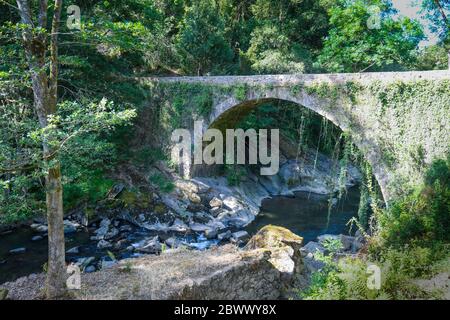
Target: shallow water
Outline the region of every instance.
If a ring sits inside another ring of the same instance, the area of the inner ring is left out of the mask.
[[[31,237],[40,235],[29,228],[20,228],[9,234],[0,236],[0,283],[13,280],[29,274],[42,271],[47,259],[47,237],[37,241],[31,241]],[[85,251],[91,251],[85,253],[93,256],[101,256],[101,253],[93,254],[93,249],[89,245],[89,236],[88,232],[78,232],[66,236],[66,250],[76,246],[82,246],[86,246]],[[10,249],[25,247],[26,251],[22,253],[13,254],[9,253]],[[70,260],[71,254],[66,256]],[[80,253],[84,251],[82,247]]]
[[[277,196],[272,198],[263,200],[260,214],[256,217],[255,221],[248,226],[247,231],[252,235],[264,226],[270,224],[285,227],[304,238],[304,243],[314,240],[319,235],[327,233],[332,234],[348,234],[349,228],[346,224],[352,217],[357,216],[360,195],[358,187],[352,187],[337,203],[330,211],[328,209],[329,195],[320,195],[307,192],[296,192],[294,197]]]

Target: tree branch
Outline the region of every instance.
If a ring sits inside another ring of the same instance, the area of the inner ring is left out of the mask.
[[[434,0],[434,1],[436,4],[444,20],[447,24],[449,23],[447,17],[443,8],[441,5],[439,0]]]
[[[52,24],[51,37],[51,41],[50,56],[51,54],[50,63],[50,71],[49,86],[50,112],[53,113],[56,111],[57,95],[58,64],[58,37],[60,22],[62,7],[62,0],[55,0],[54,12]]]

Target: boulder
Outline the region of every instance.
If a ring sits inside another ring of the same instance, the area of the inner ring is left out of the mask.
[[[223,203],[219,198],[215,197],[213,197],[209,202],[209,206],[212,208],[221,207]]]
[[[318,242],[323,245],[326,241],[333,240],[340,240],[340,236],[338,235],[328,234],[324,234],[317,237]]]
[[[288,281],[290,281],[292,276],[300,272],[301,266],[300,248],[303,242],[303,238],[282,227],[270,225],[267,225],[259,230],[248,242],[245,247],[246,250],[251,250],[260,248],[270,250],[271,252],[271,257],[269,261],[273,264],[274,267],[282,273],[284,278]]]

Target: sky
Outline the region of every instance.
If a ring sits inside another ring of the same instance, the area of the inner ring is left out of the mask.
[[[402,15],[419,20],[423,26],[425,34],[428,39],[422,41],[421,46],[425,46],[437,43],[437,36],[430,31],[429,27],[429,21],[421,17],[420,10],[420,6],[421,0],[392,0],[394,7],[398,10],[400,15]]]

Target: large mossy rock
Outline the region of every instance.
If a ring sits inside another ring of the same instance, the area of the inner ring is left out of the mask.
[[[283,227],[271,225],[266,225],[261,229],[250,239],[245,248],[249,250],[263,248],[269,249],[276,248],[283,248],[287,246],[296,245],[301,246],[303,242],[303,238],[293,233],[289,230]]]
[[[271,256],[270,261],[276,269],[277,269],[288,278],[289,278],[301,272],[302,260],[300,254],[300,249],[303,242],[303,238],[282,227],[271,225],[267,225],[258,231],[249,241],[245,247],[246,250],[263,249],[271,251]]]

